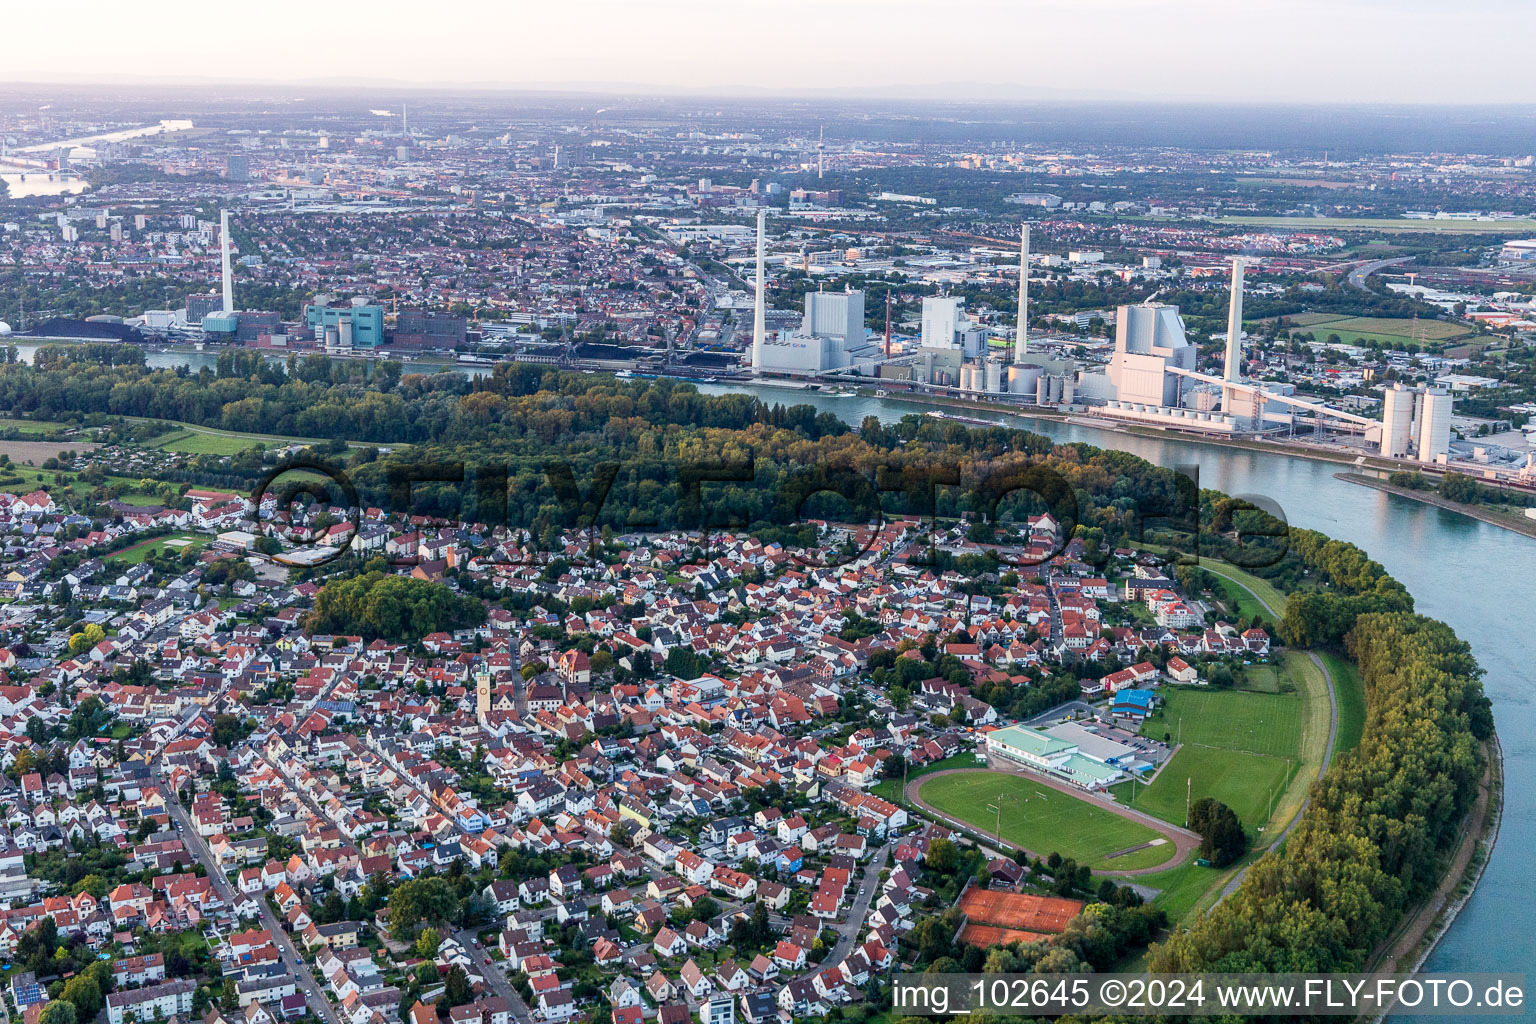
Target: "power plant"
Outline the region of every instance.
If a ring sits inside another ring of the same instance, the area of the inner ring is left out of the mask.
[[[1301,428],[1318,437],[1335,431],[1356,435],[1388,457],[1444,463],[1449,447],[1452,396],[1437,387],[1418,393],[1388,388],[1380,421],[1297,395],[1293,384],[1245,379],[1243,318],[1246,259],[1237,256],[1231,265],[1224,365],[1219,375],[1198,371],[1199,347],[1189,340],[1179,307],[1150,299],[1116,308],[1113,347],[1105,364],[1086,366],[1062,354],[1060,343],[1030,348],[1029,324],[1030,227],[1020,224],[1018,299],[1013,335],[994,348],[996,329],[975,322],[966,312],[964,298],[940,293],[922,298],[917,344],[898,349],[892,342],[888,303],[885,337],[872,344],[864,324],[864,295],[858,291],[808,293],[799,329],[771,331],[766,326],[764,213],[758,212],[752,369],[757,373],[794,376],[853,375],[933,389],[945,389],[1020,405],[1071,408],[1088,415],[1146,425],[1230,436],[1294,435]]]

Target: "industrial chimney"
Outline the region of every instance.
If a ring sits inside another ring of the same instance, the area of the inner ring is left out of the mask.
[[[1027,349],[1028,285],[1029,263],[1029,226],[1026,220],[1021,227],[1021,241],[1016,333],[1014,349],[1014,364],[1023,364]]]
[[[226,313],[234,312],[228,212],[221,209],[220,231],[222,256],[222,311]]]
[[[1237,383],[1240,379],[1242,322],[1243,316],[1244,260],[1239,257],[1234,259],[1232,269],[1228,332],[1224,372],[1224,381]]]
[[[755,371],[762,372],[766,329],[765,296],[764,238],[765,228],[765,210],[759,208],[757,216],[756,261],[756,288],[753,335],[752,366]]]

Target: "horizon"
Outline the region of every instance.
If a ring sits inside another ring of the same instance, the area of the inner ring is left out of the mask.
[[[78,0],[69,13],[89,18],[96,29],[88,38],[59,35],[57,10],[25,8],[11,15],[8,29],[35,44],[9,57],[0,79],[8,84],[208,84],[324,87],[543,92],[629,91],[668,96],[886,98],[1004,101],[1048,100],[1418,106],[1516,106],[1536,102],[1526,71],[1525,42],[1536,28],[1536,8],[1506,0],[1472,0],[1449,25],[1442,5],[1420,0],[1391,5],[1372,0],[1231,3],[1189,0],[1173,18],[1154,0],[1084,0],[1066,11],[1037,1],[956,0],[939,13],[922,0],[787,0],[723,8],[697,0],[661,0],[643,8],[606,0],[500,9],[482,0],[465,0],[427,21],[396,0],[368,10],[376,20],[365,24],[350,5],[320,8],[279,0],[256,19],[220,15],[184,0],[170,0],[150,27],[128,6]]]

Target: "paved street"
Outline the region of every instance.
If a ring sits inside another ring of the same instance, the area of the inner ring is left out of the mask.
[[[305,962],[301,958],[283,927],[264,899],[258,899],[263,925],[270,931],[284,964],[300,986],[311,1008],[328,1024],[340,1024],[333,1008]],[[167,802],[168,809],[180,828],[183,841],[203,865],[217,892],[232,908],[239,898],[202,837],[198,835],[188,814],[174,793],[170,793]],[[155,767],[156,777],[160,778],[161,765]]]
[[[486,984],[498,995],[507,1000],[515,1019],[524,1024],[532,1021],[532,1014],[529,1007],[510,983],[500,963],[491,960],[487,951],[474,931],[466,929],[452,933],[454,937],[465,947],[486,979]]]
[[[845,922],[838,927],[839,936],[837,944],[823,962],[823,967],[831,967],[841,963],[852,951],[864,930],[870,906],[879,889],[878,877],[894,845],[894,841],[889,841],[874,852],[865,868],[858,890]]]

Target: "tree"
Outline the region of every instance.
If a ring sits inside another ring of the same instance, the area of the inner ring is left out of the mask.
[[[434,927],[424,927],[421,931],[421,935],[416,936],[416,955],[421,956],[422,960],[432,960],[433,956],[438,955],[438,948],[442,943],[442,937]]]
[[[389,919],[391,932],[397,939],[414,937],[421,928],[440,928],[453,919],[458,908],[458,898],[446,879],[434,876],[409,880],[397,886],[389,898]]]
[[[472,1003],[473,995],[466,971],[461,965],[455,964],[448,971],[445,980],[445,987],[444,1000],[450,1008]]]
[[[93,1021],[103,1004],[101,987],[96,976],[88,969],[66,982],[60,998],[73,1004],[79,1019],[87,1021]]]
[[[939,838],[930,842],[925,859],[925,867],[940,873],[948,873],[954,871],[959,861],[959,850],[953,841],[947,838]]]
[[[327,583],[317,595],[314,609],[306,619],[306,627],[311,633],[356,634],[370,640],[385,637],[395,640],[413,641],[433,632],[454,630],[480,624],[485,619],[485,605],[477,598],[457,594],[443,584],[380,572],[369,573]]]
[[[43,1006],[38,1018],[38,1024],[76,1024],[78,1017],[75,1006],[70,1002],[60,999],[48,1003]]]
[[[1189,828],[1202,836],[1201,856],[1218,868],[1227,866],[1243,855],[1247,849],[1247,837],[1235,813],[1226,804],[1209,797],[1205,797],[1191,804]]]
[[[105,639],[105,633],[101,626],[95,623],[90,623],[80,632],[71,635],[68,642],[69,653],[77,655],[86,652]]]

